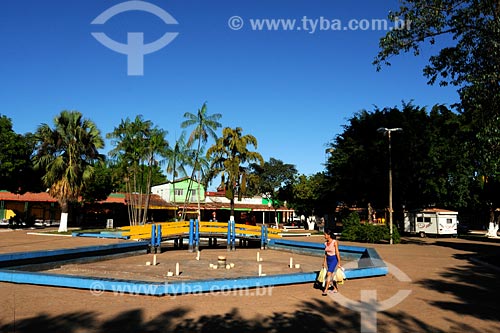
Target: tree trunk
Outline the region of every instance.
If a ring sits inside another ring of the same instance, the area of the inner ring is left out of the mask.
[[[494,216],[494,212],[493,208],[491,208],[490,213],[490,220],[488,230],[485,236],[493,238],[497,238],[498,237],[497,233],[499,228],[499,223],[497,222],[495,222]]]
[[[494,222],[489,222],[489,226],[488,230],[486,234],[487,237],[497,238],[498,236],[497,234],[499,227],[498,223]]]
[[[201,221],[201,208],[200,199],[201,201],[200,195],[200,191],[201,173],[199,169],[198,172],[198,177],[199,179],[197,181],[197,199],[198,217],[198,221]]]
[[[59,227],[58,232],[67,232],[68,219],[69,211],[69,207],[68,202],[64,201],[60,201],[59,203],[61,207],[61,214]]]
[[[233,191],[233,196],[230,200],[230,211],[231,213],[230,220],[233,221],[235,220],[234,215],[234,193]]]
[[[188,187],[188,191],[186,199],[184,203],[184,205],[182,213],[182,220],[186,220],[185,219],[187,204],[187,200],[190,200],[189,195],[191,193],[189,193],[192,187],[192,181],[194,177],[197,170],[198,159],[201,146],[201,136],[198,140],[198,146],[195,155],[195,159],[191,177],[189,180]]]
[[[146,184],[146,197],[144,207],[144,213],[142,221],[142,223],[144,226],[147,222],[147,215],[149,207],[151,191],[150,192],[152,176],[153,159],[151,158],[149,161],[148,166],[148,170]]]

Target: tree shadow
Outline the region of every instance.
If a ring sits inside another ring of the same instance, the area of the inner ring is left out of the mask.
[[[451,248],[457,250],[471,252],[479,254],[494,253],[500,254],[500,240],[491,241],[487,241],[488,238],[485,237],[485,241],[475,241],[477,240],[472,241],[461,239],[464,241],[453,241],[437,240],[433,245]]]
[[[471,315],[480,319],[499,321],[497,303],[500,296],[500,292],[498,288],[498,275],[492,270],[471,262],[459,267],[450,268],[445,272],[441,274],[443,279],[437,280],[431,279],[427,279],[420,282],[424,287],[433,289],[442,293],[453,295],[457,300],[456,302],[434,301],[433,304],[442,309],[446,309],[460,314]]]
[[[500,258],[500,247],[498,244],[471,242],[459,242],[437,241],[432,245],[450,248],[468,253],[453,254],[453,257],[460,260],[464,264],[458,266],[447,268],[441,275],[441,279],[425,279],[418,282],[422,286],[439,292],[445,294],[452,295],[455,301],[434,300],[427,302],[440,309],[451,311],[457,314],[471,316],[481,320],[490,321],[498,323],[500,322],[497,303],[500,296],[500,290],[498,287],[499,270],[494,267],[484,265],[477,261],[478,258],[491,257],[496,259]],[[462,331],[475,332],[478,330],[473,327],[469,327],[466,323],[457,323],[457,327]],[[498,328],[490,330],[495,333]],[[484,329],[480,332],[486,332]]]
[[[203,315],[197,318],[190,318],[190,309],[185,307],[179,307],[162,313],[151,319],[146,319],[143,309],[138,308],[123,312],[108,320],[99,320],[99,313],[93,312],[73,312],[56,316],[50,316],[43,314],[9,323],[4,325],[0,323],[0,332],[5,333],[15,332],[20,333],[28,333],[44,331],[55,333],[75,333],[79,332],[98,333],[167,332],[191,333],[195,332],[240,333],[261,332],[288,333],[292,331],[305,333],[310,332],[318,333],[329,332],[360,332],[361,319],[359,313],[339,305],[333,300],[328,297],[323,300],[314,300],[303,302],[298,306],[296,311],[288,312],[274,312],[266,316],[259,316],[249,319],[242,316],[236,307],[224,315]],[[378,313],[377,332],[431,332],[442,333],[446,332],[419,319],[412,314],[404,312],[388,313]],[[488,332],[469,327],[467,331],[471,333]],[[466,327],[458,323],[452,323],[458,327]]]

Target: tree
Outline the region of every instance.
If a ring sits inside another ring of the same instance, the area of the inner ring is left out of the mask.
[[[97,150],[104,147],[104,142],[98,129],[92,121],[84,118],[80,112],[63,110],[54,120],[54,129],[46,124],[41,124],[35,133],[36,143],[36,153],[33,158],[35,167],[42,169],[45,173],[42,179],[45,185],[49,187],[49,194],[58,200],[61,207],[61,215],[59,232],[67,231],[69,208],[70,203],[77,202],[82,191],[92,179],[95,164],[105,158]]]
[[[327,188],[334,189],[329,195],[332,202],[341,202],[349,206],[366,207],[370,203],[376,208],[387,207],[388,187],[388,151],[387,140],[376,130],[381,127],[400,127],[404,128],[392,141],[392,170],[395,207],[404,207],[411,209],[433,206],[442,206],[452,209],[464,209],[474,202],[475,193],[470,192],[472,179],[470,176],[471,164],[467,158],[468,154],[465,146],[456,144],[464,134],[459,116],[442,105],[437,105],[429,112],[424,108],[418,107],[404,102],[402,109],[394,108],[375,109],[374,111],[361,111],[351,118],[341,134],[330,144],[331,154],[327,163]]]
[[[215,174],[221,174],[221,183],[224,187],[226,192],[226,196],[230,201],[231,215],[231,219],[234,220],[234,201],[236,194],[240,200],[246,191],[248,167],[246,164],[256,161],[263,165],[264,161],[262,157],[259,153],[248,150],[248,144],[257,149],[257,139],[251,134],[242,135],[242,127],[231,128],[227,127],[223,129],[222,137],[218,138],[215,144],[209,148],[206,154],[207,158],[211,159],[211,169],[213,169]]]
[[[337,201],[331,192],[333,188],[328,182],[329,180],[325,173],[321,172],[308,176],[302,174],[297,179],[292,188],[293,190],[293,199],[292,206],[296,211],[298,213],[308,215],[312,215],[316,213],[320,213],[324,214],[328,212],[334,212],[335,210]]]
[[[250,164],[251,172],[255,175],[257,192],[265,196],[272,204],[275,210],[275,218],[277,224],[276,214],[276,210],[283,205],[283,202],[292,198],[286,195],[291,191],[287,191],[292,185],[297,174],[297,170],[295,166],[291,164],[286,164],[282,161],[271,157],[270,160],[262,165],[254,163]]]
[[[466,97],[469,89],[476,85],[495,88],[489,95],[497,94],[499,88],[498,83],[500,79],[500,46],[498,42],[500,30],[500,4],[496,1],[488,0],[484,1],[466,0],[462,1],[446,0],[433,0],[427,1],[405,0],[398,11],[389,13],[389,19],[395,22],[404,22],[399,29],[393,29],[380,39],[380,50],[374,62],[379,71],[383,65],[390,65],[390,58],[403,52],[412,52],[418,56],[424,43],[432,44],[442,42],[443,46],[439,52],[429,58],[429,64],[424,67],[423,73],[429,80],[429,84],[434,84],[437,80],[441,86],[451,84],[458,87],[462,97]]]
[[[98,201],[105,200],[113,190],[112,175],[113,170],[107,166],[105,161],[101,161],[94,164],[94,170],[92,182],[88,182],[83,189],[81,194],[83,202],[88,203],[92,203]]]
[[[167,155],[167,163],[166,170],[167,174],[172,174],[173,196],[173,201],[176,202],[176,197],[175,182],[178,176],[187,176],[186,166],[190,164],[191,158],[194,154],[192,150],[188,148],[185,139],[185,132],[183,131],[180,136],[177,140],[173,148],[168,150]]]
[[[470,157],[475,165],[470,176],[483,181],[479,188],[484,188],[485,181],[496,182],[500,174],[500,16],[500,2],[490,0],[481,1],[467,0],[463,1],[443,0],[420,1],[410,0],[404,2],[399,10],[390,14],[389,18],[393,20],[401,20],[406,23],[403,28],[389,31],[380,41],[380,50],[374,62],[378,69],[389,64],[390,58],[403,52],[411,51],[418,56],[425,43],[442,45],[438,53],[430,56],[428,65],[424,66],[423,73],[428,79],[428,84],[453,85],[457,87],[461,102],[456,107],[464,115],[465,124],[468,128],[466,139],[463,143],[470,152]],[[490,192],[486,191],[482,193],[486,205],[493,209],[492,203],[499,193],[490,193],[494,197],[484,197]],[[494,221],[489,221],[491,226]]]
[[[208,158],[203,154],[203,150],[201,150],[198,159],[197,163],[195,164],[196,168],[193,172],[196,172],[198,176],[196,177],[197,185],[197,191],[196,189],[197,197],[198,214],[201,219],[200,200],[201,202],[201,191],[200,184],[205,190],[208,186],[208,184],[213,178],[211,169],[210,168],[210,162]]]
[[[113,132],[107,134],[108,138],[112,139],[112,143],[115,147],[108,154],[115,159],[124,176],[123,180],[126,186],[126,191],[128,194],[128,204],[130,225],[146,224],[153,173],[153,169],[158,169],[158,158],[167,156],[169,144],[165,137],[167,132],[158,128],[149,120],[143,120],[142,115],[137,115],[133,122],[129,118],[122,120],[119,126],[115,128]]]
[[[31,159],[31,155],[33,150],[30,133],[24,136],[14,132],[11,119],[3,115],[0,115],[0,183],[2,187],[0,190],[6,190],[17,193],[22,193],[31,190],[39,190],[41,176],[33,170]]]
[[[110,193],[117,192],[128,193],[129,184],[124,181],[128,179],[129,175],[126,168],[125,168],[116,161],[109,160],[106,168],[109,169],[110,178],[110,182],[109,189]],[[167,180],[167,178],[163,172],[159,164],[157,165],[153,165],[151,168],[144,164],[139,167],[139,174],[145,175],[151,171],[151,186],[165,183]],[[138,184],[139,191],[143,193],[147,193],[150,189],[148,189],[146,181]],[[103,186],[102,184],[97,186]]]
[[[199,168],[198,166],[200,153],[203,148],[202,143],[205,144],[210,137],[217,141],[217,135],[215,131],[222,126],[219,120],[223,115],[217,113],[212,115],[208,115],[206,103],[205,102],[195,115],[186,111],[183,117],[187,119],[181,123],[181,127],[184,128],[195,126],[189,137],[187,144],[188,147],[192,147],[195,142],[197,146],[195,152],[193,167],[188,188],[188,194],[186,197],[186,201],[183,208],[182,219],[184,219],[186,206],[195,173]],[[197,215],[200,215],[199,210]]]

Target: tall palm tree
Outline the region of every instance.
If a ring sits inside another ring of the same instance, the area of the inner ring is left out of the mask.
[[[58,200],[61,207],[61,214],[59,232],[66,232],[69,212],[69,203],[77,201],[86,183],[90,181],[94,170],[93,166],[96,162],[104,160],[104,156],[97,151],[104,147],[104,142],[98,129],[92,121],[84,118],[80,112],[63,110],[54,120],[54,129],[46,124],[40,124],[35,134],[36,144],[35,149],[36,153],[33,158],[35,167],[43,169],[45,173],[41,180],[49,187],[49,194]]]
[[[190,159],[192,152],[188,147],[185,139],[186,133],[183,131],[180,136],[176,141],[174,147],[167,152],[167,163],[166,170],[167,174],[172,174],[173,198],[173,202],[176,202],[176,195],[175,182],[178,176],[187,176],[187,172],[185,167],[190,164]]]
[[[147,214],[149,206],[151,191],[153,167],[158,165],[157,155],[162,157],[166,157],[168,153],[169,149],[169,144],[165,137],[167,132],[155,127],[148,130],[149,138],[146,142],[145,159],[147,168],[146,183],[146,199],[144,207],[144,211],[141,223],[144,224],[147,222]]]
[[[107,134],[108,138],[112,139],[112,143],[115,147],[108,154],[113,158],[115,158],[122,169],[125,175],[124,179],[128,196],[128,206],[129,220],[131,225],[144,224],[147,218],[147,212],[149,203],[152,167],[158,163],[156,159],[157,155],[165,156],[168,149],[168,143],[165,138],[167,132],[156,127],[154,127],[152,122],[148,120],[143,120],[142,115],[137,115],[133,122],[128,118],[124,120],[115,128],[113,132]]]
[[[240,201],[246,190],[246,176],[249,168],[245,164],[252,162],[259,162],[261,166],[265,162],[259,153],[249,150],[246,146],[251,145],[257,148],[257,139],[250,134],[242,135],[242,127],[231,128],[227,127],[223,129],[222,137],[218,138],[215,144],[208,149],[206,156],[212,159],[212,167],[215,172],[222,174],[221,178],[226,190],[226,197],[230,200],[231,214],[231,219],[234,220],[234,201],[236,193]]]
[[[196,177],[197,185],[197,191],[196,189],[197,197],[197,201],[198,215],[201,216],[201,210],[200,206],[201,196],[201,190],[200,185],[205,189],[207,188],[208,184],[211,180],[212,174],[210,170],[210,161],[203,152],[204,152],[203,148],[198,156],[198,161],[196,164],[196,168],[195,172],[199,175]]]
[[[202,149],[202,143],[205,144],[208,140],[209,136],[210,137],[217,141],[217,135],[215,131],[222,126],[219,120],[223,115],[217,113],[212,115],[208,115],[206,103],[205,102],[195,115],[186,111],[183,117],[187,119],[180,124],[183,129],[191,126],[195,126],[189,137],[187,144],[190,148],[195,142],[197,143],[191,177],[189,183],[183,210],[182,219],[184,219],[186,206],[192,186],[192,181],[197,170],[198,170],[199,156]]]

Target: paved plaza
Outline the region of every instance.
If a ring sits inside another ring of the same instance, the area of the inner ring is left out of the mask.
[[[500,271],[492,265],[500,255],[500,241],[492,242],[451,238],[403,238],[402,244],[368,244],[339,241],[343,245],[374,247],[390,268],[387,276],[348,280],[340,288],[340,293],[323,297],[312,283],[241,290],[158,297],[154,296],[137,296],[129,294],[6,283],[0,283],[0,332],[100,332],[291,332],[443,332],[496,333],[500,331],[499,282]],[[218,249],[202,249],[200,261],[194,261],[195,254],[169,248],[156,257],[160,265],[145,267],[145,260],[151,260],[151,254],[120,259],[119,269],[107,270],[95,262],[88,266],[69,265],[64,273],[53,267],[55,273],[83,275],[98,272],[108,277],[135,278],[139,273],[142,279],[146,268],[154,280],[163,279],[166,271],[175,269],[172,263],[180,262],[186,273],[207,274],[208,279],[213,274],[229,277],[241,270],[243,274],[254,274],[258,266],[254,256],[258,250],[262,258],[263,272],[287,273],[290,254],[278,251],[241,248],[228,252],[222,246]],[[34,235],[25,230],[0,230],[0,253],[56,249],[123,242],[123,240]],[[293,254],[295,263],[300,263],[303,270],[321,266],[321,258]],[[236,263],[231,270],[208,270],[209,263],[217,264],[218,254],[225,254],[229,262]],[[294,237],[300,241],[323,242],[323,236]]]

